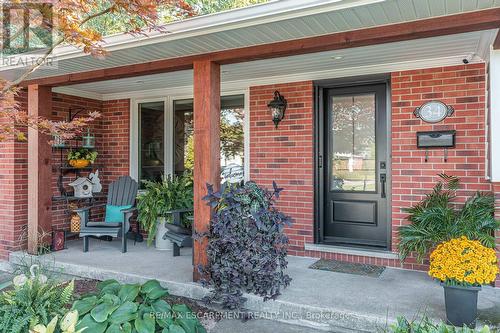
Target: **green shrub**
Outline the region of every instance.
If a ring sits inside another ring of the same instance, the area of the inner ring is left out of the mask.
[[[289,240],[284,231],[285,227],[291,225],[291,218],[278,210],[274,204],[282,190],[273,182],[272,192],[260,187],[255,183],[250,181],[242,185],[223,185],[220,191],[214,192],[212,186],[208,186],[208,195],[204,198],[214,210],[211,221],[207,251],[209,265],[206,269],[200,268],[206,278],[201,282],[212,289],[212,294],[205,301],[222,301],[223,306],[232,309],[241,308],[245,300],[242,293],[252,293],[263,297],[264,301],[278,297],[282,289],[290,284],[291,278],[285,272],[288,263],[286,257]]]
[[[403,317],[398,317],[396,324],[391,325],[388,329],[384,330],[387,333],[490,333],[490,330],[488,326],[485,326],[480,329],[472,329],[466,326],[462,327],[456,327],[444,324],[443,322],[436,324],[429,320],[426,316],[419,320],[409,321]]]
[[[183,304],[171,305],[161,298],[168,295],[168,290],[160,286],[159,281],[151,280],[142,285],[136,284],[121,284],[114,280],[107,280],[98,284],[99,293],[95,295],[89,295],[76,301],[71,309],[78,311],[81,319],[77,325],[76,330],[87,327],[86,332],[99,333],[129,332],[148,333],[206,333],[205,329],[187,306]]]
[[[144,180],[145,188],[145,192],[138,197],[138,221],[142,228],[148,232],[148,245],[150,245],[154,238],[156,233],[159,217],[164,217],[169,224],[171,215],[166,213],[174,209],[193,208],[193,184],[192,177],[188,174],[172,177],[170,176],[164,177],[161,182],[157,182]],[[186,227],[189,227],[189,220],[185,219],[183,222]]]
[[[28,278],[25,275],[16,277],[13,289],[3,292],[0,296],[0,332],[7,333],[26,333],[32,328],[39,324],[46,325],[56,316],[63,316],[67,310],[66,306],[70,303],[72,297],[74,286],[73,281],[64,286],[51,280],[45,281],[44,275],[38,275]]]
[[[399,227],[399,235],[400,239],[399,250],[401,260],[405,260],[410,253],[415,252],[417,256],[417,260],[421,262],[427,253],[438,244],[451,239],[464,236],[472,240],[478,240],[485,246],[491,248],[495,247],[494,231],[499,228],[500,223],[494,219],[494,196],[490,193],[482,193],[478,192],[468,199],[460,210],[454,201],[459,185],[458,177],[439,174],[441,179],[434,187],[431,193],[427,194],[425,199],[416,205],[406,210],[409,214],[408,219],[411,224]]]

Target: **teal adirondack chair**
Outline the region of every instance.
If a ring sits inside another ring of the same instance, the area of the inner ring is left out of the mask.
[[[121,249],[124,254],[127,250],[127,235],[130,229],[130,219],[136,209],[135,204],[138,188],[138,183],[129,176],[122,176],[117,180],[110,184],[106,204],[95,205],[74,210],[79,215],[81,223],[80,235],[83,239],[83,252],[88,252],[89,246],[89,238],[94,237],[110,236],[114,238],[121,237],[122,245]],[[106,206],[105,221],[93,222],[89,220],[91,209]]]

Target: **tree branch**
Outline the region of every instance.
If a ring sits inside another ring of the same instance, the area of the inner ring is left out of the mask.
[[[44,55],[39,58],[36,63],[29,68],[19,77],[13,81],[9,81],[2,89],[2,95],[23,81],[32,73],[42,65],[48,57],[54,50],[58,46],[66,41],[66,37],[64,36],[56,41],[44,54]],[[88,16],[80,22],[79,27],[81,27],[86,23],[91,20],[106,14],[110,12],[115,8],[115,4],[112,5],[105,9],[101,10],[101,11]]]

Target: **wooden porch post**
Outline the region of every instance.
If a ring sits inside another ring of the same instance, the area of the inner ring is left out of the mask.
[[[194,62],[194,172],[194,230],[200,234],[209,230],[211,209],[202,199],[206,192],[206,184],[213,184],[215,189],[219,189],[220,181],[220,65],[208,60]],[[193,280],[198,281],[201,277],[198,271],[198,265],[206,266],[208,262],[206,250],[208,240],[205,238],[194,241]]]
[[[40,134],[36,129],[28,128],[28,252],[31,254],[36,254],[39,245],[38,232],[50,232],[51,228],[51,199],[52,195],[51,180],[51,146],[48,144],[49,138],[45,135]],[[51,87],[35,85],[28,85],[28,112],[30,116],[39,117],[50,117],[52,110],[52,96]]]

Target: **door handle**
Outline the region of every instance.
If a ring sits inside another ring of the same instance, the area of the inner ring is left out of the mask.
[[[386,198],[386,183],[387,177],[386,179],[386,174],[380,174],[381,192],[381,198]]]

